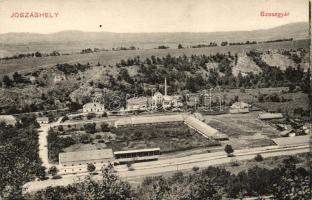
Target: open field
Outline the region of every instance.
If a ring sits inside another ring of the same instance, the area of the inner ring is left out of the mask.
[[[122,59],[132,58],[136,56],[140,56],[140,59],[145,59],[146,57],[157,56],[164,56],[170,54],[173,56],[180,56],[184,54],[188,56],[195,54],[199,55],[204,54],[209,55],[219,53],[226,53],[231,52],[232,54],[237,53],[244,52],[254,49],[260,50],[279,49],[292,49],[303,48],[308,49],[308,43],[304,40],[299,40],[297,41],[291,41],[250,45],[229,46],[221,47],[196,48],[174,49],[146,49],[123,51],[105,51],[87,54],[74,54],[68,55],[47,57],[29,58],[9,60],[5,61],[6,60],[0,60],[0,75],[7,74],[17,71],[35,69],[43,67],[47,67],[52,66],[58,63],[75,63],[80,62],[81,64],[90,63],[96,64],[99,62],[103,65],[114,65]],[[51,45],[51,51],[55,50]]]
[[[205,122],[209,125],[223,133],[229,135],[229,141],[226,141],[227,144],[231,144],[234,148],[238,148],[255,147],[273,145],[273,143],[270,138],[278,137],[279,132],[269,125],[257,118],[260,112],[250,112],[252,113],[240,114],[228,114],[213,116],[205,116]]]

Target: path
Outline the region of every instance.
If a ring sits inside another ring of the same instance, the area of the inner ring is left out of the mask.
[[[41,159],[43,163],[43,166],[46,167],[46,171],[52,166],[49,162],[48,153],[48,143],[47,138],[49,129],[53,126],[57,126],[61,121],[63,117],[60,117],[56,122],[48,124],[40,124],[40,129],[39,127],[38,132],[39,138],[38,136],[39,150],[39,156]]]

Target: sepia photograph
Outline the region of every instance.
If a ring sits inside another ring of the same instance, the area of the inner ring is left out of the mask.
[[[0,0],[0,200],[312,200],[312,163],[311,120],[312,112],[311,67],[311,1],[305,0],[74,0]]]

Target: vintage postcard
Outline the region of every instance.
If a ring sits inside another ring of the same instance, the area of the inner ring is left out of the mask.
[[[311,25],[311,1],[305,0],[72,0],[0,0],[0,200],[223,200],[254,200],[259,199],[282,200],[311,200],[311,153],[310,148],[312,95],[311,90]]]

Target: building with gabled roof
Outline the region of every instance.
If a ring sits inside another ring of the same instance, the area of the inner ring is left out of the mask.
[[[48,124],[49,122],[49,118],[47,117],[37,117],[36,120],[39,124]]]
[[[248,104],[243,102],[235,102],[235,104],[234,102],[230,108],[229,112],[232,114],[241,113],[248,113],[250,112],[249,108],[250,110],[251,105]]]
[[[147,110],[148,105],[148,101],[147,97],[136,97],[128,99],[127,100],[127,108],[125,108],[129,111],[136,110]]]
[[[101,112],[105,111],[105,108],[103,104],[95,102],[91,102],[93,103],[88,103],[84,105],[83,106],[83,111],[84,113],[97,112]]]
[[[96,168],[98,171],[102,167],[111,163],[111,165],[115,161],[112,149],[103,149],[99,150],[79,151],[71,152],[59,153],[59,168],[60,174],[80,173],[87,172],[87,168],[88,164],[93,164]]]

